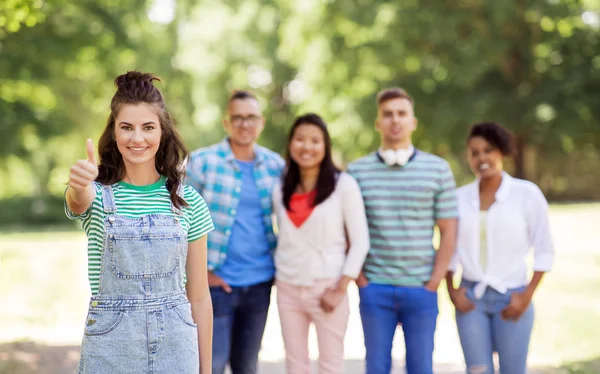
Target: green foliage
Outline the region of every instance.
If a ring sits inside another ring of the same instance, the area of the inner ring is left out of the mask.
[[[37,177],[35,195],[48,195],[52,188],[49,184],[57,170],[64,172],[76,158],[80,158],[84,151],[84,138],[89,137],[97,139],[105,124],[110,98],[114,91],[112,82],[116,76],[128,70],[141,70],[157,72],[170,84],[163,90],[173,103],[173,110],[185,118],[191,109],[188,80],[185,74],[170,65],[175,50],[177,33],[174,25],[155,24],[148,19],[145,10],[152,2],[144,0],[129,0],[116,3],[111,0],[89,0],[78,2],[65,0],[39,1],[10,1],[3,3],[5,15],[0,15],[0,115],[0,161],[8,165],[9,156],[16,156],[25,161],[33,175]],[[22,20],[24,13],[36,17],[36,22]],[[6,19],[4,28],[1,19]],[[66,149],[65,144],[73,145]]]
[[[544,184],[546,193],[557,198],[598,198],[590,188],[582,190],[577,182],[565,181],[565,169],[571,169],[574,158],[584,163],[576,165],[575,174],[600,166],[598,156],[582,149],[596,150],[600,144],[600,82],[599,27],[582,21],[585,11],[593,20],[599,8],[577,0],[514,2],[492,2],[477,0],[433,1],[314,1],[248,1],[243,4],[202,1],[182,24],[183,43],[178,56],[183,68],[197,79],[194,91],[200,105],[197,134],[189,138],[192,144],[213,142],[223,135],[218,126],[228,91],[235,87],[251,87],[266,99],[268,124],[261,141],[281,152],[285,146],[285,134],[295,114],[308,111],[318,112],[328,120],[337,151],[343,161],[349,161],[376,148],[379,142],[372,125],[376,116],[375,95],[383,87],[402,86],[414,96],[420,125],[414,139],[418,146],[448,159],[461,183],[472,177],[462,157],[468,127],[477,121],[494,120],[515,131],[519,153],[512,168],[515,174]],[[549,158],[560,165],[547,164]],[[196,56],[203,56],[201,64]]]
[[[250,88],[260,96],[268,122],[260,142],[282,153],[293,117],[307,111],[320,113],[329,123],[337,159],[343,164],[377,148],[379,141],[373,126],[376,115],[375,95],[382,87],[403,86],[415,97],[419,126],[413,140],[418,147],[448,159],[460,184],[472,178],[464,159],[464,139],[471,123],[489,119],[508,126],[517,134],[519,154],[510,170],[539,184],[550,197],[560,199],[598,198],[593,173],[600,165],[600,39],[599,2],[591,0],[515,1],[452,0],[446,1],[318,0],[178,1],[173,23],[153,23],[146,14],[155,0],[47,0],[6,0],[0,7],[0,176],[14,173],[17,158],[35,181],[19,194],[53,195],[66,179],[69,165],[83,154],[83,140],[87,137],[97,138],[105,124],[114,77],[130,69],[153,71],[166,80],[163,90],[190,149],[219,141],[225,135],[221,125],[227,97],[233,88]],[[14,193],[15,188],[3,188],[0,195]]]
[[[5,230],[10,227],[16,228],[19,227],[42,227],[50,225],[63,225],[69,221],[64,212],[64,205],[62,197],[47,196],[49,197],[16,197],[0,200],[0,226]]]

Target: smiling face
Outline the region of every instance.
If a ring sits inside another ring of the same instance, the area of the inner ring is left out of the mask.
[[[260,135],[264,127],[264,117],[262,117],[260,106],[257,100],[253,98],[246,98],[244,99],[237,99],[230,102],[227,109],[227,117],[223,122],[225,130],[228,132],[230,141],[236,145],[245,147],[253,145]]]
[[[504,156],[500,150],[496,147],[495,147],[482,136],[475,136],[470,138],[467,145],[467,156],[470,167],[474,174],[481,179],[485,179],[490,178],[502,173]]]
[[[297,163],[300,169],[308,169],[319,168],[325,156],[326,150],[325,137],[323,131],[316,125],[309,123],[305,123],[296,127],[289,146],[289,152],[291,159]]]
[[[141,103],[139,104],[124,104],[120,109],[115,119],[115,139],[118,149],[122,156],[126,168],[137,166],[155,165],[155,157],[160,145],[162,131],[159,118],[157,114],[157,109],[149,104]]]

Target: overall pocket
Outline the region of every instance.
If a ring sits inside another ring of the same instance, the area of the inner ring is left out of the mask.
[[[111,271],[119,278],[161,278],[173,276],[180,267],[180,255],[182,252],[180,247],[184,244],[182,238],[176,234],[164,235],[158,234],[132,235],[115,233],[109,236],[109,246],[111,262]]]
[[[185,304],[178,305],[174,307],[173,306],[173,310],[177,316],[179,320],[185,324],[186,325],[194,328],[198,328],[196,324],[193,320],[191,310],[191,305],[187,303]]]
[[[89,311],[88,314],[84,332],[86,336],[94,336],[105,335],[115,330],[121,322],[123,318],[124,312],[120,311]]]

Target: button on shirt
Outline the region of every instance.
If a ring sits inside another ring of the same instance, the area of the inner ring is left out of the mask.
[[[554,251],[550,232],[547,201],[538,187],[531,182],[511,177],[508,173],[503,173],[501,184],[495,196],[496,200],[488,210],[485,229],[487,246],[486,269],[483,269],[480,263],[480,235],[479,182],[474,182],[458,189],[459,220],[458,239],[456,252],[450,264],[450,270],[455,271],[458,264],[462,266],[463,278],[478,283],[475,287],[475,295],[477,299],[483,295],[487,285],[504,294],[508,289],[522,286],[528,284],[526,257],[532,248],[534,257],[533,270],[547,272],[553,267]]]

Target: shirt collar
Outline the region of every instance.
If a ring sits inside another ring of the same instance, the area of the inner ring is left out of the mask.
[[[225,158],[225,160],[231,163],[235,163],[235,155],[234,155],[230,144],[228,136],[219,144],[219,153],[221,157]],[[255,161],[257,165],[263,162],[265,157],[263,153],[260,149],[260,147],[255,144],[253,148],[255,156]]]
[[[495,196],[497,201],[502,201],[506,199],[508,195],[510,189],[513,182],[513,178],[507,173],[503,171],[502,174],[502,179],[501,184]]]
[[[501,201],[505,200],[508,196],[509,192],[514,180],[515,179],[503,170],[501,184],[496,192],[495,197],[496,201]],[[472,202],[474,206],[479,206],[479,180],[478,178],[474,184],[473,182],[472,197]]]

